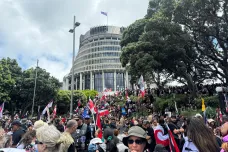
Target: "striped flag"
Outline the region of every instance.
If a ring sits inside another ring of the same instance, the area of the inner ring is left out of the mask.
[[[53,120],[56,116],[57,112],[57,105],[55,105],[52,115],[53,115]]]
[[[98,134],[98,138],[102,139],[103,135],[102,134],[102,130],[100,118],[101,116],[100,117],[99,112],[97,115],[96,124],[99,129],[100,130]]]
[[[145,93],[144,84],[144,80],[142,74],[139,79],[138,84],[140,87],[140,92],[142,97],[144,97]]]
[[[169,144],[170,152],[180,152],[180,151],[177,144],[171,131],[167,124],[166,125],[166,126],[168,130],[169,140]]]
[[[4,101],[0,107],[0,118],[4,117],[3,116],[4,105]]]
[[[95,107],[93,101],[89,98],[88,106],[89,108],[92,113],[92,114],[96,113],[94,107]]]
[[[50,107],[51,109],[53,102],[54,101],[50,101],[46,107],[44,109],[42,113],[44,115],[47,111],[47,109],[48,111]]]
[[[109,110],[105,109],[106,110],[102,110],[98,111],[99,115],[102,116],[109,115],[109,113],[110,115]]]
[[[101,11],[102,16],[103,15],[108,16],[108,13],[106,12]]]

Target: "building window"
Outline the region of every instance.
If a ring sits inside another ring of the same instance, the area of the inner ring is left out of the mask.
[[[86,74],[88,75],[85,75],[85,89],[90,89],[90,74]]]
[[[97,73],[95,74],[94,75],[94,86],[95,90],[99,91],[97,92],[102,92],[103,90],[103,88],[102,83],[103,85],[102,80],[102,73]]]
[[[106,89],[110,89],[114,90],[114,73],[104,73],[105,89],[106,87]]]
[[[121,90],[125,89],[124,80],[124,73],[116,73],[116,87],[117,91],[121,91]]]

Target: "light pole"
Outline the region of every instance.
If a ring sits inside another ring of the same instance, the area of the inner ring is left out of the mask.
[[[75,51],[75,28],[79,26],[81,24],[78,22],[76,22],[76,18],[74,15],[73,28],[68,31],[71,33],[73,33],[73,50],[72,65],[72,70],[71,85],[71,97],[70,112],[70,118],[72,118],[73,112],[73,97],[74,83],[74,65]]]
[[[36,90],[36,84],[37,76],[37,72],[38,64],[39,60],[37,60],[37,64],[36,71],[35,79],[34,92],[33,97],[32,108],[31,117],[33,117],[34,109],[35,100]]]

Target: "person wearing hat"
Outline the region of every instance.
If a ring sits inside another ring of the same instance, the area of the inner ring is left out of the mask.
[[[141,127],[137,126],[134,126],[130,128],[128,132],[128,136],[123,138],[123,143],[128,147],[130,152],[143,152],[148,149],[149,144],[148,143],[146,137],[147,139],[147,135],[146,133]]]
[[[12,127],[12,133],[13,131],[12,138],[12,143],[13,141],[12,147],[16,147],[17,143],[18,144],[25,132],[21,127],[21,123],[19,121],[15,120],[16,121],[13,121],[11,125]]]
[[[74,140],[77,151],[83,151],[88,148],[85,147],[87,146],[86,143],[87,140],[86,139],[87,129],[88,131],[87,127],[88,128],[87,124],[83,123],[83,117],[80,115],[76,115],[78,116],[75,116],[74,120],[76,120],[78,124],[77,130],[73,133],[72,132],[72,136]]]
[[[104,148],[103,150],[100,145],[101,144],[103,143],[101,139],[99,138],[93,138],[90,142],[88,148],[88,152],[104,152]]]
[[[84,122],[87,126],[86,135],[86,144],[88,145],[91,139],[93,139],[95,135],[95,126],[91,124],[91,119],[89,115],[85,115],[84,118]]]
[[[118,140],[118,138],[114,136],[114,132],[113,132],[114,130],[110,128],[106,128],[103,133],[103,137],[105,141],[106,147],[106,152],[117,152],[118,150],[117,146]]]

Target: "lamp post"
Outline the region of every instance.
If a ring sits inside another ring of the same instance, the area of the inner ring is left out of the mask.
[[[37,64],[35,77],[35,81],[34,90],[33,97],[32,108],[31,117],[33,117],[34,109],[35,102],[36,90],[36,84],[37,76],[37,72],[38,64],[39,60],[37,60]]]
[[[74,15],[73,28],[68,31],[71,33],[73,33],[73,50],[72,65],[72,70],[71,85],[71,96],[70,111],[70,118],[72,118],[73,112],[73,98],[74,82],[74,66],[75,50],[75,28],[79,26],[81,24],[78,22],[76,22],[76,18]]]

